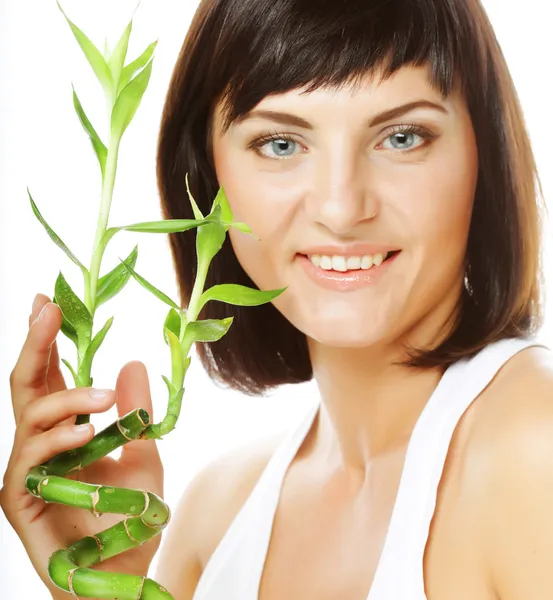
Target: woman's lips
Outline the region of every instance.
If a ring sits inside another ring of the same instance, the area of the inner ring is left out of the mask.
[[[402,251],[397,251],[390,255],[387,259],[378,266],[374,265],[369,269],[349,270],[344,272],[331,270],[325,270],[315,266],[307,256],[303,254],[298,254],[297,259],[306,274],[316,283],[326,289],[341,291],[349,291],[370,285],[376,285],[395,263]]]

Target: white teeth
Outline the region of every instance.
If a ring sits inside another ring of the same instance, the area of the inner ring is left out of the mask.
[[[333,270],[345,272],[347,269],[346,262],[346,258],[342,256],[333,256],[332,259],[332,266]]]
[[[369,255],[364,255],[361,262],[361,267],[363,270],[367,270],[371,268],[373,264],[373,258]]]
[[[360,269],[362,264],[362,260],[359,256],[355,256],[353,257],[348,257],[347,262],[346,260],[347,268],[348,270],[359,269]]]
[[[331,257],[327,256],[321,256],[320,261],[320,268],[324,269],[325,270],[331,270],[332,268],[332,261]]]
[[[384,258],[383,254],[379,253],[377,253],[373,258],[373,264],[377,266],[378,266],[383,262]]]
[[[343,272],[350,270],[369,270],[373,265],[380,266],[390,253],[386,252],[373,255],[353,256],[347,257],[336,255],[333,256],[313,254],[308,256],[314,266],[326,270],[333,270]]]

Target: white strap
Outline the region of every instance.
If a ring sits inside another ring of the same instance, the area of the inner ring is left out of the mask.
[[[269,542],[270,530],[266,528],[272,524],[278,500],[278,494],[283,477],[288,466],[308,431],[315,416],[318,405],[308,410],[307,415],[301,419],[299,425],[288,434],[273,454],[251,493],[206,564],[195,591],[193,600],[241,600],[258,597],[247,593],[256,577],[251,568],[261,559],[259,545]]]
[[[269,547],[274,522],[282,490],[284,477],[291,463],[310,430],[321,404],[317,402],[309,411],[297,429],[287,443],[282,445],[282,453],[275,463],[263,496],[262,501],[258,501],[250,515],[251,520],[250,529],[251,548],[248,548],[248,556],[249,586],[240,600],[257,600],[263,571]]]
[[[389,576],[384,578],[399,585],[397,599],[425,599],[424,588],[423,559],[431,522],[435,511],[438,489],[451,440],[459,420],[472,403],[489,384],[503,365],[518,352],[530,346],[541,345],[535,339],[523,338],[509,338],[489,345],[472,358],[459,361],[449,368],[443,378],[440,393],[433,395],[419,419],[413,432],[407,453],[389,536],[389,548],[394,550],[382,558],[387,562],[382,568]]]

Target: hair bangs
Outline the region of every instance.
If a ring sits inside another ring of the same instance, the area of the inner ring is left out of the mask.
[[[214,63],[220,65],[212,73],[213,79],[224,86],[220,93],[223,101],[223,131],[249,112],[266,96],[305,88],[304,94],[320,88],[338,88],[345,85],[360,86],[368,73],[383,81],[403,66],[429,66],[429,83],[445,97],[449,95],[458,77],[464,89],[465,73],[457,71],[463,63],[458,57],[473,53],[460,33],[465,29],[450,9],[436,9],[436,3],[428,0],[376,1],[350,0],[346,11],[343,4],[334,0],[321,0],[313,11],[313,3],[305,0],[283,0],[278,2],[236,0],[224,3],[225,28],[220,37]],[[242,5],[238,11],[234,5],[237,1]],[[472,77],[476,62],[471,62]]]

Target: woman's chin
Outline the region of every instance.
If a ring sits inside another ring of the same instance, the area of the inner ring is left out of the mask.
[[[355,348],[368,347],[376,344],[384,338],[387,333],[382,328],[365,324],[361,327],[359,323],[337,323],[327,322],[324,326],[320,324],[309,328],[305,334],[318,344],[336,347],[346,347]]]

